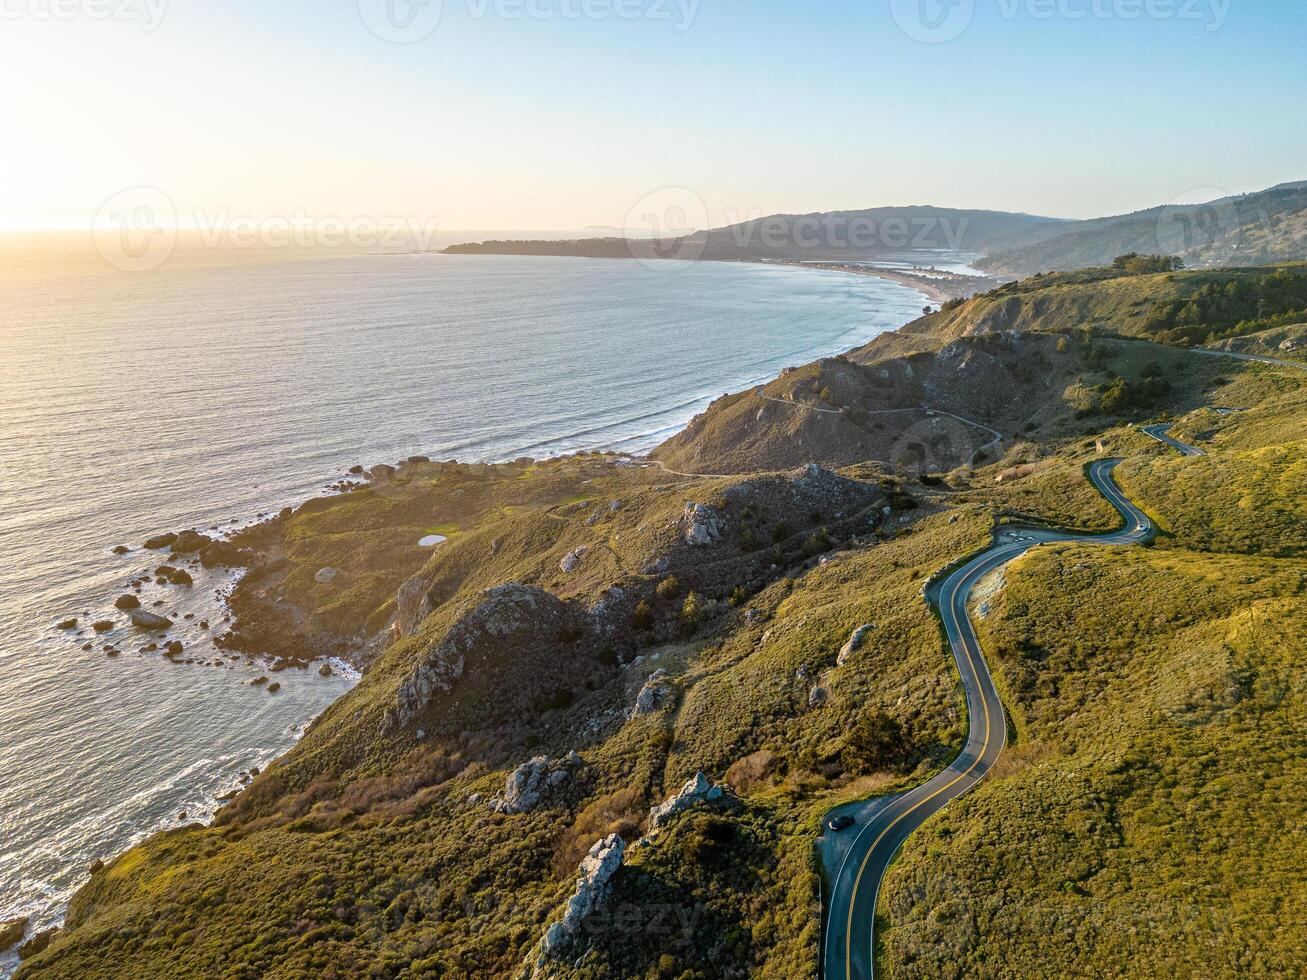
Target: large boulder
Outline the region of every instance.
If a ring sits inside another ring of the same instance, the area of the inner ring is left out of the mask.
[[[628,715],[630,720],[659,711],[671,704],[674,698],[675,690],[670,682],[666,671],[660,669],[651,674],[640,690]]]
[[[166,630],[172,627],[173,623],[170,619],[138,608],[129,611],[129,616],[133,625],[137,628],[148,631],[157,631]]]
[[[196,553],[213,543],[213,539],[208,536],[193,530],[186,530],[179,533],[171,546],[171,552],[176,555]]]
[[[27,923],[27,917],[23,916],[0,923],[0,954],[5,953],[20,941],[24,935]]]
[[[588,550],[587,546],[580,546],[567,554],[560,562],[560,570],[566,574],[570,574],[576,571]]]
[[[545,756],[538,756],[519,766],[507,777],[504,796],[492,803],[492,808],[501,813],[514,814],[531,812],[560,792],[572,779],[576,770],[582,765],[582,760],[574,752],[563,759],[554,761]]]
[[[171,547],[178,539],[178,535],[172,532],[168,532],[148,539],[144,542],[144,548],[151,550],[160,550]]]
[[[853,654],[861,648],[867,636],[875,627],[871,624],[865,624],[855,629],[839,652],[837,659],[837,666],[843,666]]]
[[[651,833],[659,829],[676,816],[690,809],[722,799],[724,792],[722,787],[713,785],[704,773],[700,772],[685,784],[679,792],[661,804],[651,809],[649,825]]]
[[[725,520],[719,511],[708,505],[691,502],[687,502],[682,517],[681,524],[685,542],[692,546],[705,546],[713,544],[720,540],[725,527]]]
[[[586,918],[606,901],[610,893],[612,880],[622,866],[626,842],[616,833],[594,843],[580,865],[580,873],[575,892],[569,900],[563,918],[549,926],[541,945],[541,952],[537,968],[543,967],[549,959],[558,957],[579,934]]]

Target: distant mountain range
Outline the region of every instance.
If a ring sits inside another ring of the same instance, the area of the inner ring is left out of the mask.
[[[1307,258],[1307,182],[1286,183],[1261,192],[1223,198],[1203,204],[1161,206],[1130,214],[1062,224],[1050,235],[1044,225],[1029,240],[990,251],[976,265],[997,274],[1023,276],[1042,271],[1062,271],[1106,265],[1117,255],[1129,253],[1177,255],[1191,268],[1227,265],[1251,265]]]
[[[1108,265],[1114,257],[1131,252],[1180,256],[1189,268],[1307,259],[1307,182],[1285,183],[1264,191],[1191,205],[1166,205],[1128,214],[1085,220],[1069,220],[1006,212],[915,206],[769,216],[681,236],[626,238],[617,236],[556,241],[510,240],[454,245],[444,251],[453,254],[504,254],[656,259],[764,260],[769,259],[841,260],[876,259],[907,251],[936,250],[975,254],[977,266],[996,275],[1020,277],[1043,272]]]

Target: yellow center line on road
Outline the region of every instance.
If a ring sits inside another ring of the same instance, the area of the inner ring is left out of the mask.
[[[856,899],[865,870],[878,845],[899,822],[971,774],[984,758],[989,746],[991,730],[987,699],[980,691],[985,727],[985,737],[977,756],[968,769],[914,804],[893,820],[874,840],[862,862],[855,880],[849,902],[849,910],[846,928],[846,980],[851,979],[851,956],[854,910],[856,906]],[[963,646],[974,674],[979,678],[970,646],[963,635]],[[950,609],[956,597],[959,585],[954,588],[950,597]],[[875,908],[872,912],[872,922],[874,930]],[[874,941],[871,955],[874,962]]]
[[[910,806],[890,822],[873,841],[860,865],[852,887],[846,927],[845,979],[852,980],[851,960],[854,912],[864,874],[878,846],[899,823],[972,774],[983,761],[990,746],[993,732],[987,698],[981,682],[981,671],[977,666],[977,657],[984,666],[984,653],[971,625],[964,599],[959,618],[955,615],[958,637],[977,683],[984,721],[984,737],[975,759],[967,769]],[[1120,531],[1101,535],[1075,535],[1049,540],[1077,543],[1094,540],[1111,544],[1126,544],[1138,540],[1135,535],[1150,530],[1149,518],[1135,506],[1110,476],[1120,459],[1106,459],[1097,462],[1090,467],[1090,481],[1114,505],[1126,522]],[[973,567],[964,566],[955,572],[956,581],[946,596],[940,596],[941,616],[945,608],[954,615],[964,583],[977,581],[992,568],[999,567],[1044,541],[1034,541],[1023,547],[1016,547],[1008,551],[1002,548],[988,553],[988,557],[1002,559],[988,563],[982,559]],[[883,874],[877,880],[868,937],[871,943],[871,970],[874,975],[874,942],[875,906]],[[986,664],[984,671],[992,689],[993,683]],[[955,648],[955,657],[960,675],[962,665]],[[971,640],[966,634],[971,629]]]

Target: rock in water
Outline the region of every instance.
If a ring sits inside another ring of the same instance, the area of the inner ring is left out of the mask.
[[[61,621],[58,625],[57,629],[64,631],[70,631],[76,629],[78,625],[78,621],[75,617]]]
[[[187,530],[179,533],[171,546],[172,554],[190,554],[198,552],[203,548],[212,543],[212,538],[193,530]]]
[[[184,585],[188,586],[193,584],[193,579],[187,572],[170,565],[163,565],[156,568],[155,573],[158,579],[173,585]]]
[[[178,536],[174,533],[171,532],[153,537],[145,541],[144,548],[151,550],[160,550],[171,547],[177,540]]]
[[[96,633],[106,633],[111,631],[115,628],[115,624],[111,621],[97,621],[91,626]]]
[[[139,609],[141,604],[138,598],[133,595],[124,595],[116,599],[114,604],[117,609],[124,611],[129,611]]]
[[[24,934],[28,919],[24,916],[0,923],[0,954],[5,953],[21,940]]]
[[[129,616],[134,626],[140,629],[150,631],[159,631],[171,628],[173,624],[170,619],[141,609],[134,609],[129,611]]]

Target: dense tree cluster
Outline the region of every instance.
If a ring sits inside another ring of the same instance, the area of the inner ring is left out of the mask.
[[[1145,332],[1163,342],[1198,344],[1307,320],[1307,273],[1290,268],[1279,268],[1270,274],[1256,278],[1240,277],[1203,283],[1189,298],[1155,305],[1145,324]]]

